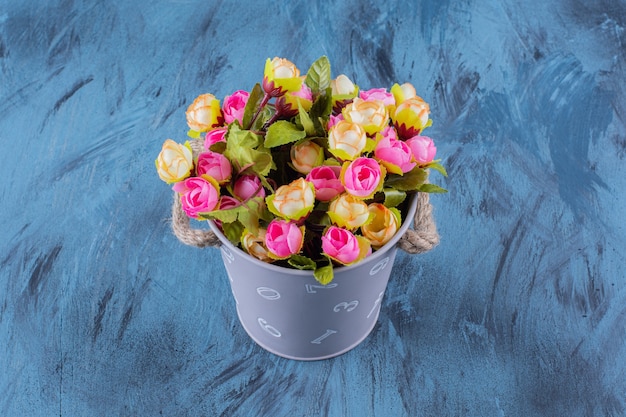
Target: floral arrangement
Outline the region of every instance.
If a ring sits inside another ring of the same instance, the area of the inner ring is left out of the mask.
[[[396,233],[403,220],[402,205],[408,195],[418,192],[446,192],[442,188],[427,181],[430,168],[446,175],[446,171],[435,158],[436,148],[432,139],[420,133],[431,124],[429,105],[416,92],[411,83],[361,91],[345,74],[332,79],[329,59],[321,56],[302,77],[298,68],[286,58],[267,59],[262,82],[249,91],[239,90],[225,97],[222,104],[213,94],[202,94],[187,108],[186,115],[190,140],[182,144],[167,138],[156,161],[157,174],[179,195],[182,208],[190,218],[213,221],[230,241],[258,259],[288,267],[313,270],[315,278],[323,285],[333,279],[333,265],[353,265],[387,243]],[[196,156],[192,151],[192,142],[200,151]]]

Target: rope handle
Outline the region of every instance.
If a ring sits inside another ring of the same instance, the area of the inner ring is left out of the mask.
[[[434,219],[432,213],[432,206],[429,200],[429,194],[425,193],[419,193],[418,198],[417,207],[412,227],[407,230],[398,242],[399,248],[410,254],[418,254],[427,252],[434,248],[439,242],[439,237]],[[172,208],[172,228],[174,233],[181,242],[187,245],[203,248],[208,246],[215,247],[219,247],[221,243],[218,237],[212,231],[204,229],[196,229],[191,227],[190,220],[182,209],[180,198],[175,194],[174,201]]]

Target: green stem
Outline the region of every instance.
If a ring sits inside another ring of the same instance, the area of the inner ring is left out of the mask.
[[[261,112],[267,104],[271,97],[268,93],[265,93],[264,97],[259,106],[259,107],[252,118],[249,125],[246,130],[249,130],[254,124]]]

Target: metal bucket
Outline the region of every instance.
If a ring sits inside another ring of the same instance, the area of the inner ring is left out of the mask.
[[[298,360],[322,360],[340,355],[359,345],[371,332],[376,323],[397,250],[396,243],[411,224],[417,205],[417,194],[412,198],[403,224],[390,242],[356,265],[335,268],[333,281],[325,286],[316,281],[312,272],[280,267],[260,261],[231,244],[213,222],[209,222],[211,228],[221,240],[221,253],[230,282],[239,318],[244,329],[255,342],[268,351],[282,357]]]

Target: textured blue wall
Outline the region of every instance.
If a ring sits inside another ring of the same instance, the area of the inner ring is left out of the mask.
[[[613,0],[501,1],[363,2],[358,0],[269,2],[28,0],[0,3],[0,179],[0,415],[7,416],[503,416],[620,416],[626,414],[626,164],[626,2]],[[399,254],[376,329],[361,346],[336,359],[309,364],[274,357],[252,343],[239,324],[218,250],[187,248],[177,241],[168,227],[171,193],[155,174],[153,162],[165,138],[185,140],[184,109],[197,94],[210,91],[220,97],[259,81],[265,58],[283,55],[304,68],[323,53],[331,59],[334,75],[345,73],[366,89],[410,80],[432,107],[434,124],[429,130],[451,175],[441,182],[451,193],[431,198],[443,243],[425,256]]]

